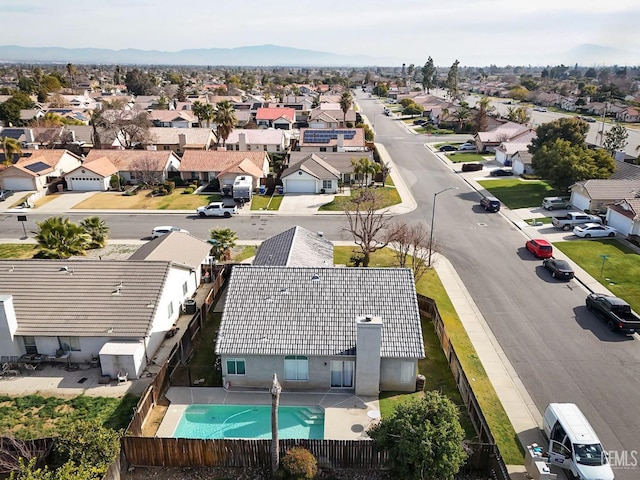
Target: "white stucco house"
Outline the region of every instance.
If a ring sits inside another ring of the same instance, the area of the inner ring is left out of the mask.
[[[111,177],[118,172],[117,168],[108,158],[104,157],[81,166],[64,175],[67,185],[67,189],[73,191],[105,191],[109,190]]]
[[[137,184],[152,176],[155,182],[160,183],[170,177],[172,173],[178,174],[180,167],[180,159],[173,151],[137,150],[108,150],[92,149],[87,155],[83,164],[88,167],[94,161],[106,158],[116,167],[119,175],[123,178],[126,183]]]
[[[13,164],[0,172],[0,188],[17,191],[34,191],[38,192],[46,190],[51,183],[58,180],[67,173],[80,166],[82,162],[80,157],[66,150],[50,150],[24,150],[21,156],[16,158]]]
[[[578,182],[570,187],[571,195],[571,205],[582,210],[588,210],[592,212],[600,212],[605,213],[609,206],[628,198],[632,198],[640,192],[640,180],[591,179],[582,182]]]
[[[640,198],[635,197],[622,200],[608,207],[606,217],[606,223],[610,226],[616,229],[619,234],[629,237],[640,238]]]

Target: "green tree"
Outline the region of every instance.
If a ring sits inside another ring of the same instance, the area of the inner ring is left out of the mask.
[[[616,124],[608,131],[604,134],[604,138],[603,147],[612,157],[617,151],[624,150],[628,143],[627,141],[628,137],[628,132],[626,128],[620,124]]]
[[[387,450],[393,463],[392,470],[396,478],[411,480],[425,479],[452,480],[466,460],[466,455],[462,445],[464,433],[459,421],[459,412],[455,404],[439,392],[430,391],[421,399],[415,398],[399,404],[393,414],[388,418],[384,418],[367,432],[380,448]]]
[[[80,223],[80,225],[90,238],[87,248],[90,249],[104,248],[107,242],[109,233],[109,228],[103,220],[96,216],[83,219]]]
[[[341,96],[340,101],[339,100],[340,107],[343,113],[343,126],[346,126],[346,115],[352,105],[352,97],[350,92],[349,91],[345,91]]]
[[[369,142],[373,142],[375,137],[375,135],[373,131],[369,125],[364,123],[358,123],[360,124],[356,124],[356,128],[363,128],[364,130],[365,137],[365,141]]]
[[[369,183],[369,179],[373,177],[380,169],[380,165],[376,163],[371,161],[366,157],[362,157],[358,159],[351,159],[351,161],[353,172],[357,177],[361,188]]]
[[[186,100],[186,89],[185,84],[182,80],[178,85],[178,88],[176,94],[176,100],[179,102],[185,102]]]
[[[4,155],[3,165],[7,167],[13,165],[13,156],[22,153],[21,145],[19,141],[13,138],[5,136],[6,137],[2,137],[1,144],[2,142],[2,151]]]
[[[509,90],[511,98],[520,101],[525,99],[529,93],[529,90],[523,86],[515,86]]]
[[[236,232],[235,232],[229,228],[216,228],[210,230],[210,238],[209,242],[212,246],[211,250],[211,254],[217,261],[229,260],[231,257],[231,249],[236,246],[237,236]]]
[[[217,103],[215,113],[213,119],[216,124],[216,134],[218,141],[222,140],[223,147],[226,145],[226,141],[233,130],[237,122],[237,119],[233,105],[227,100],[225,100]]]
[[[423,88],[426,89],[427,94],[429,94],[431,89],[435,87],[435,81],[437,72],[433,60],[431,56],[429,56],[427,61],[422,68],[422,80]]]
[[[40,90],[46,93],[54,92],[59,91],[62,87],[60,80],[56,76],[52,75],[46,75],[41,78],[40,84]]]
[[[585,141],[588,130],[588,124],[582,120],[575,117],[566,117],[542,124],[536,128],[536,137],[528,148],[530,153],[535,154],[546,142],[552,142],[557,139],[562,139],[573,145],[581,147],[585,147]]]
[[[491,112],[495,110],[495,108],[488,97],[484,96],[476,103],[476,107],[477,111],[474,115],[474,127],[477,132],[483,132],[487,130],[488,126],[488,117]]]
[[[17,90],[8,100],[0,104],[0,120],[4,121],[5,126],[16,126],[21,124],[20,115],[20,110],[32,108],[36,105],[27,94]]]
[[[405,115],[409,115],[413,117],[417,115],[421,115],[424,111],[424,107],[413,102],[407,106],[403,109],[402,114]]]
[[[458,123],[458,131],[462,131],[465,124],[471,116],[471,110],[467,102],[462,101],[460,105],[456,107],[454,112],[453,112],[452,116]]]
[[[507,114],[507,118],[509,121],[525,125],[530,122],[531,118],[526,107],[508,107]]]
[[[52,217],[37,223],[39,230],[35,237],[37,241],[39,249],[35,256],[37,258],[60,259],[65,259],[75,255],[84,255],[87,247],[91,239],[82,227],[72,222],[68,218],[60,217]]]
[[[67,74],[69,78],[69,86],[73,89],[75,86],[75,79],[78,72],[76,67],[71,63],[67,63],[66,68]]]
[[[65,463],[71,461],[81,469],[87,469],[94,472],[93,478],[101,478],[120,452],[120,433],[114,430],[105,427],[96,421],[79,420],[68,424],[59,434],[54,445],[56,457]]]
[[[455,61],[449,69],[445,85],[449,95],[451,99],[458,99],[459,95],[458,80],[459,82],[459,61],[456,59]]]
[[[37,92],[38,88],[38,83],[32,78],[22,76],[18,81],[18,86],[19,90],[29,95],[33,94],[33,93]]]
[[[125,84],[129,93],[137,96],[142,95],[153,95],[155,84],[151,76],[136,68],[126,73]]]
[[[532,166],[537,174],[551,183],[557,191],[564,192],[575,182],[591,179],[604,179],[609,178],[615,169],[615,161],[605,150],[591,150],[582,145],[578,145],[562,138],[556,138],[545,143],[532,155]]]

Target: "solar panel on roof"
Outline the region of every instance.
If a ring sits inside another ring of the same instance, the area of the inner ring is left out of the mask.
[[[23,167],[35,173],[37,173],[50,168],[51,167],[47,164],[43,162],[36,162],[27,166]]]
[[[303,137],[303,141],[307,143],[327,143],[331,140],[337,139],[338,135],[342,134],[346,140],[352,140],[356,134],[356,130],[344,130],[328,129],[326,130],[309,130],[305,131]]]

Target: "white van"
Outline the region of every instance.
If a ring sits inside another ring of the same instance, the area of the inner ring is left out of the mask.
[[[549,441],[549,463],[569,470],[573,477],[583,480],[614,480],[614,475],[609,463],[605,452],[595,432],[581,411],[574,403],[550,403],[546,409],[543,418],[543,430]]]

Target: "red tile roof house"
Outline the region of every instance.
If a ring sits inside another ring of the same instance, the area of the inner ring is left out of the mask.
[[[517,142],[521,138],[526,138],[534,130],[527,126],[512,122],[508,122],[489,131],[476,133],[474,137],[476,147],[479,152],[494,152],[501,143],[509,141]]]
[[[28,191],[45,192],[48,186],[68,172],[81,165],[82,159],[68,150],[23,150],[22,156],[12,165],[0,172],[0,188],[17,191]]]
[[[125,181],[125,183],[136,184],[142,182],[155,183],[159,183],[169,178],[171,173],[179,171],[180,163],[180,158],[174,153],[170,151],[134,150],[94,150],[90,151],[86,157],[84,164],[88,166],[91,162],[99,160],[105,157],[111,161],[118,170],[119,174]]]
[[[291,130],[295,121],[295,109],[291,108],[258,108],[256,115],[256,122],[259,127],[266,128],[272,127],[278,129]]]
[[[623,122],[638,122],[640,119],[640,112],[635,108],[631,107],[627,107],[622,110],[616,114],[616,120]]]
[[[185,180],[196,179],[203,183],[218,181],[221,189],[225,185],[232,185],[237,175],[248,175],[252,177],[254,189],[258,187],[260,179],[266,177],[269,172],[269,157],[266,152],[248,151],[227,151],[221,150],[199,151],[191,150],[184,153],[180,167],[181,177]]]
[[[64,175],[67,185],[67,189],[74,191],[107,191],[110,186],[111,176],[117,173],[118,169],[106,156],[81,166]]]

